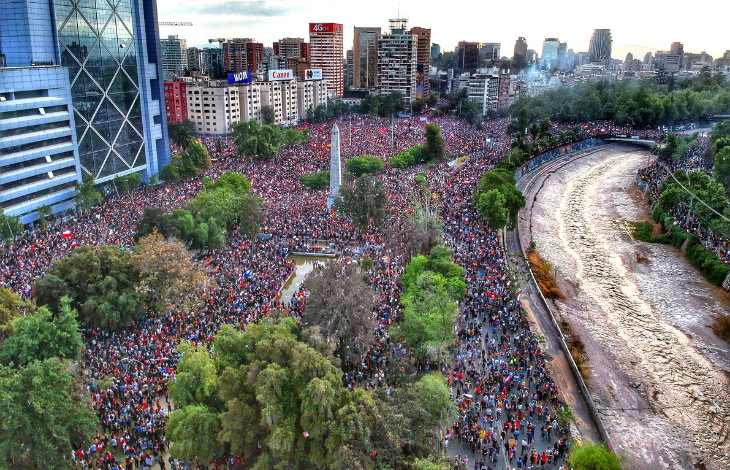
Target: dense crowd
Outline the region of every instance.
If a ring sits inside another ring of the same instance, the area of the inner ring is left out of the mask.
[[[639,170],[637,177],[637,183],[641,189],[647,191],[655,201],[661,196],[661,188],[663,183],[668,180],[673,181],[671,174],[678,170],[683,170],[688,173],[699,171],[712,177],[713,160],[707,156],[707,146],[709,139],[705,137],[699,137],[697,146],[691,147],[687,154],[678,160],[666,159],[658,159],[651,162],[647,168]],[[682,228],[689,233],[697,234],[708,249],[715,251],[719,257],[727,262],[729,248],[726,236],[711,229],[708,221],[703,219],[693,212],[688,204],[680,203],[673,209],[669,213]]]
[[[72,467],[114,469],[121,454],[123,468],[179,467],[181,463],[163,459],[168,445],[164,437],[164,425],[175,404],[168,402],[168,380],[174,376],[178,356],[176,345],[182,340],[209,347],[220,324],[256,322],[275,308],[300,317],[306,301],[306,282],[288,303],[279,299],[280,291],[295,267],[287,258],[292,251],[311,250],[317,240],[326,240],[342,251],[355,244],[361,248],[353,257],[369,256],[376,262],[369,283],[374,292],[377,322],[371,347],[343,359],[344,382],[348,387],[397,385],[399,374],[438,370],[448,375],[460,416],[448,435],[467,444],[473,457],[478,450],[485,465],[473,468],[493,468],[501,451],[508,454],[511,465],[531,467],[560,463],[569,449],[555,418],[559,396],[505,273],[505,261],[495,232],[479,220],[470,203],[472,191],[484,172],[498,162],[510,148],[506,118],[485,122],[481,131],[452,115],[436,117],[431,114],[426,119],[440,126],[448,155],[468,157],[467,163],[453,171],[443,162],[426,171],[428,185],[442,204],[447,244],[455,250],[454,261],[467,269],[468,296],[460,305],[461,314],[452,361],[428,358],[418,361],[403,344],[390,340],[389,326],[400,318],[400,276],[405,270],[405,258],[397,249],[385,249],[385,232],[360,233],[343,217],[326,210],[326,190],[308,190],[299,183],[300,175],[329,169],[332,124],[339,125],[343,156],[375,155],[388,160],[402,150],[423,143],[424,121],[417,117],[393,121],[360,115],[309,126],[309,142],[283,147],[278,157],[270,162],[239,158],[231,141],[216,152],[214,139],[203,140],[214,162],[206,175],[215,179],[227,170],[245,174],[251,180],[253,191],[263,199],[265,216],[260,237],[252,240],[231,229],[225,246],[196,256],[208,278],[206,291],[194,300],[195,308],[157,313],[121,332],[83,329],[84,348],[81,364],[101,426],[90,447],[74,449]],[[133,250],[134,227],[147,207],[161,207],[166,213],[181,207],[202,188],[201,177],[169,183],[110,198],[90,210],[58,222],[49,233],[27,233],[0,253],[0,282],[25,297],[32,297],[32,280],[43,275],[51,261],[71,254],[76,245],[117,244]],[[387,187],[391,217],[398,220],[409,206],[420,168],[396,169],[388,166],[377,178]],[[631,132],[602,122],[583,125],[583,137]],[[573,126],[554,126],[555,133]],[[207,468],[208,462],[195,462],[196,467]],[[223,463],[236,468],[234,460]]]

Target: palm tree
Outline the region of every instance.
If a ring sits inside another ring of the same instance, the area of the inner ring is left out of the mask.
[[[176,125],[172,131],[172,140],[174,144],[180,146],[185,151],[187,151],[190,141],[194,138],[191,130],[188,126],[184,125]]]

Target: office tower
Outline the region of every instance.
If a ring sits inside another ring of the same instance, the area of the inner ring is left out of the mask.
[[[527,49],[526,56],[526,60],[527,64],[532,64],[536,62],[538,58],[537,53],[535,50],[531,49]]]
[[[323,79],[328,82],[330,93],[341,96],[344,90],[343,59],[343,28],[341,24],[331,23],[310,23],[309,27],[311,58],[310,63],[314,69],[322,69]]]
[[[296,58],[292,59],[287,59],[287,69],[291,69],[294,73],[295,76],[303,80],[305,77],[305,71],[311,68],[311,64],[303,58]]]
[[[187,49],[187,67],[188,71],[201,71],[202,67],[201,50],[195,47],[191,47]]]
[[[30,205],[5,199],[11,213],[21,214],[26,222],[38,216],[27,212],[31,206],[52,205],[55,212],[72,206],[73,185],[85,174],[93,175],[98,183],[106,182],[121,174],[141,171],[148,177],[170,161],[166,121],[160,114],[163,109],[162,65],[155,1],[122,0],[114,4],[93,0],[77,3],[67,0],[58,0],[51,3],[32,0],[19,0],[4,3],[0,21],[0,40],[8,67],[29,67],[28,70],[4,70],[0,86],[14,88],[5,92],[0,104],[12,102],[12,110],[32,114],[12,117],[4,125],[25,128],[24,123],[35,122],[33,136],[26,136],[16,143],[16,134],[2,138],[3,163],[21,163],[22,171],[16,172],[9,166],[3,176],[27,177],[30,166],[49,162],[59,169],[43,173],[53,182],[39,180],[41,173],[34,173],[34,183],[15,183],[14,194],[24,193],[23,197]],[[74,159],[76,175],[63,174],[66,182],[56,179],[60,166],[69,162],[68,157]],[[61,148],[64,153],[59,162],[55,156]],[[73,114],[68,110],[69,89]],[[63,183],[60,191],[54,192],[59,182]],[[37,67],[42,64],[48,67],[43,71]],[[36,112],[41,117],[29,117]],[[67,80],[59,77],[64,72]]]
[[[377,27],[354,27],[353,49],[353,87],[363,89],[375,89],[378,85],[377,79],[378,73],[378,38],[381,33],[381,28]]]
[[[201,65],[203,74],[208,76],[212,79],[222,79],[224,75],[224,70],[223,49],[221,48],[206,47],[201,50]]]
[[[407,19],[398,18],[390,20],[390,33],[382,34],[378,37],[378,86],[380,94],[388,94],[395,91],[400,92],[403,98],[404,110],[409,115],[411,111],[411,105],[416,98],[417,72],[417,46],[418,38],[407,30]]]
[[[253,42],[253,40],[249,38],[234,38],[232,39],[227,39],[221,44],[223,52],[223,68],[226,73],[232,72],[235,73],[248,71],[248,44]]]
[[[558,57],[559,41],[557,38],[546,38],[543,44],[542,52],[541,57],[541,64],[548,67],[552,68],[556,66],[558,61]]]
[[[186,40],[179,39],[177,35],[169,35],[167,39],[161,39],[160,43],[162,55],[162,63],[163,77],[164,81],[171,81],[174,77],[183,76],[184,71],[187,67],[187,49]]]
[[[457,67],[463,69],[476,69],[479,65],[479,43],[462,41],[459,42],[456,50],[457,54]]]
[[[354,67],[355,60],[354,51],[351,49],[346,52],[345,78],[345,84],[347,85],[354,86],[354,75],[355,65]]]
[[[430,84],[429,80],[430,68],[431,29],[416,27],[411,28],[411,34],[417,37],[417,74],[416,97],[416,101],[428,100],[430,93]]]
[[[302,49],[301,45],[305,42],[302,38],[284,38],[273,44],[274,54],[284,57],[285,60],[302,57]]]
[[[500,55],[501,43],[483,43],[480,49],[480,56],[488,61],[496,61],[500,60]]]
[[[673,42],[670,49],[670,54],[667,59],[673,64],[677,64],[677,70],[682,69],[684,64],[684,55],[683,44],[680,42]]]
[[[523,67],[528,64],[527,49],[527,45],[526,41],[524,37],[519,37],[515,44],[514,50],[513,61],[516,67]]]
[[[248,73],[257,73],[259,70],[259,64],[263,63],[264,53],[264,47],[262,43],[254,43],[252,42],[247,44],[247,57]]]
[[[592,62],[604,62],[606,65],[610,61],[612,49],[612,41],[610,29],[596,29],[590,41],[589,50]]]
[[[311,48],[309,43],[303,42],[300,45],[300,57],[304,59],[305,59],[306,62],[311,62]]]
[[[441,53],[440,48],[440,46],[441,45],[433,43],[431,47],[431,58],[437,58],[440,54]]]

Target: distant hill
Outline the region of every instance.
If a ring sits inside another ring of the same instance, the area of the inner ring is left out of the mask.
[[[635,45],[628,45],[612,49],[612,58],[616,59],[625,60],[627,54],[632,53],[635,59],[643,60],[643,59],[647,52],[651,52],[653,56],[660,49],[643,46]]]

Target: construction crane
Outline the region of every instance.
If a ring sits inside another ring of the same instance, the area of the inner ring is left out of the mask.
[[[158,22],[159,27],[160,26],[193,26],[193,22],[176,22],[172,21],[174,22]]]

